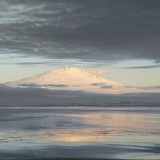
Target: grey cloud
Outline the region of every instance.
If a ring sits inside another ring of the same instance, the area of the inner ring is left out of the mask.
[[[27,66],[30,65],[28,66],[33,65],[35,65],[33,66],[38,65],[48,65],[59,64],[55,62],[18,62],[20,63],[15,63],[15,64]]]
[[[70,100],[71,100],[75,98],[75,102],[74,102],[75,104],[78,97],[82,97],[89,94],[79,91],[61,90],[52,90],[41,88],[29,86],[24,87],[26,88],[16,87],[11,87],[6,85],[0,84],[0,105],[41,105],[51,105],[49,104],[58,105],[63,105],[68,104],[69,106]],[[80,100],[77,101],[80,102]],[[63,102],[62,100],[63,98]]]
[[[97,86],[104,89],[109,89],[114,88],[110,85],[105,85],[105,83],[92,83],[91,85],[93,86]]]
[[[56,65],[59,63],[51,62],[13,62],[7,63],[9,62],[5,63],[7,62],[1,62],[0,65],[4,65],[9,64],[7,65],[13,64],[23,66],[30,66],[43,65],[51,65],[56,64]]]
[[[103,83],[91,83],[92,86],[103,86],[105,84]]]
[[[110,89],[114,88],[110,85],[103,85],[105,86],[101,86],[101,88],[106,89]]]
[[[44,85],[42,86],[49,87],[68,87],[68,85],[62,84],[46,84],[48,85]]]
[[[38,67],[41,66],[49,66],[64,67],[64,62],[66,66],[70,66],[72,62],[72,66],[74,66],[74,63],[73,65],[73,60],[71,61],[67,60],[69,61],[65,60],[65,62],[61,60],[52,60],[52,63],[49,59],[49,61],[47,61],[44,59],[45,61],[38,62],[36,61],[31,61],[25,62],[27,61],[15,62],[8,62],[8,59],[4,60],[3,58],[4,62],[0,62],[0,65],[12,65],[25,66],[23,67],[30,66]],[[78,67],[78,66],[83,67],[88,66],[88,62],[76,61],[74,61],[76,65],[75,66]],[[92,62],[92,64],[90,61],[90,66],[94,67],[98,65],[97,64],[96,62]],[[99,74],[99,75],[104,72],[96,71],[98,72],[94,74]]]
[[[121,94],[123,95],[117,94],[112,95],[106,94],[96,94],[79,91],[63,90],[52,90],[35,87],[35,88],[29,86],[24,88],[18,87],[12,87],[2,84],[0,84],[0,105],[3,106],[15,106],[20,105],[20,106],[24,105],[28,106],[29,105],[35,105],[35,106],[39,105],[43,106],[45,105],[54,106],[63,105],[67,106],[78,105],[105,105],[103,106],[112,105],[124,105],[127,101],[127,105],[151,105],[155,104],[160,105],[160,94],[158,93],[145,93]]]
[[[140,66],[126,67],[122,67],[125,69],[149,69],[156,68],[160,68],[160,65],[156,64],[158,65],[152,65],[144,66]]]
[[[134,88],[139,89],[152,90],[160,90],[160,86],[124,86],[127,88]]]
[[[20,54],[25,54],[29,56],[42,56],[51,58],[66,59],[77,59],[87,61],[95,61],[99,60],[108,61],[116,61],[137,58],[153,59],[157,62],[160,62],[160,30],[159,32],[160,24],[159,17],[160,19],[160,1],[146,0],[123,0],[119,1],[115,0],[103,0],[99,1],[95,0],[84,0],[86,1],[74,0],[67,1],[63,0],[36,0],[32,1],[20,0],[5,0],[7,1],[0,0],[0,5],[4,9],[0,11],[0,49],[6,49],[6,53],[12,53],[13,51]],[[1,55],[5,52],[0,51]]]
[[[143,88],[146,88],[144,89],[155,90],[160,90],[160,86],[148,86]]]
[[[40,85],[34,84],[21,84],[17,86],[22,87],[31,87],[36,88],[40,87]]]
[[[48,87],[58,87],[59,88],[64,87],[68,87],[68,85],[62,84],[45,84],[41,85],[35,84],[21,84],[17,86],[22,87],[31,87],[35,88]]]

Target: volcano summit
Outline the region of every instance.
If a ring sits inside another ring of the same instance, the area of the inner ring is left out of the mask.
[[[77,90],[86,92],[103,93],[110,94],[137,92],[147,92],[147,90],[139,88],[130,87],[126,87],[118,83],[111,80],[106,79],[95,74],[91,72],[79,69],[75,67],[66,67],[46,72],[27,78],[20,80],[6,83],[8,84],[8,85],[16,87],[36,87],[45,88],[53,90]]]

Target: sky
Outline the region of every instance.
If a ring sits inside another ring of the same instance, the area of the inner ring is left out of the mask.
[[[103,77],[111,79],[125,85],[148,86],[160,86],[160,80],[160,20],[160,1],[156,0],[70,0],[0,0],[0,83],[3,83],[37,74],[45,71],[67,66],[72,66],[88,70],[105,71]]]

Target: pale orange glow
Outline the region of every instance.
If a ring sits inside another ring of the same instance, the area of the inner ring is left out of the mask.
[[[38,136],[45,138],[49,140],[57,141],[68,142],[91,142],[102,141],[104,138],[104,136],[102,136],[98,135],[97,130],[95,129],[71,129],[68,131],[65,130],[61,131],[56,131],[49,133],[42,133]]]
[[[149,123],[147,123],[147,117],[143,115],[139,114],[126,114],[116,113],[112,114],[102,113],[95,114],[97,113],[93,113],[88,114],[75,114],[65,115],[74,118],[80,118],[82,119],[84,124],[90,126],[86,128],[69,128],[61,130],[54,131],[48,132],[50,131],[44,132],[39,134],[39,136],[52,141],[73,142],[94,142],[103,141],[109,139],[115,135],[118,135],[122,133],[127,131],[130,133],[138,131],[140,133],[144,133],[150,130],[152,130],[153,126]]]
[[[146,131],[151,129],[152,127],[153,126],[149,123],[146,123],[147,115],[135,114],[131,113],[133,114],[114,113],[115,114],[99,113],[94,113],[90,114],[71,114],[67,116],[83,118],[84,119],[86,124],[92,124],[103,127],[116,127],[117,129],[117,131],[121,131],[121,128],[126,128],[130,130],[135,130],[137,129],[141,131]]]

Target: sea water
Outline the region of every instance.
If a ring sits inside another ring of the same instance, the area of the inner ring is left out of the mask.
[[[69,107],[71,106],[59,107],[35,107],[0,107],[0,160],[11,159],[9,160],[48,159],[77,159],[151,159],[160,159],[160,107],[128,107],[102,107],[98,106],[94,107],[84,106]]]

